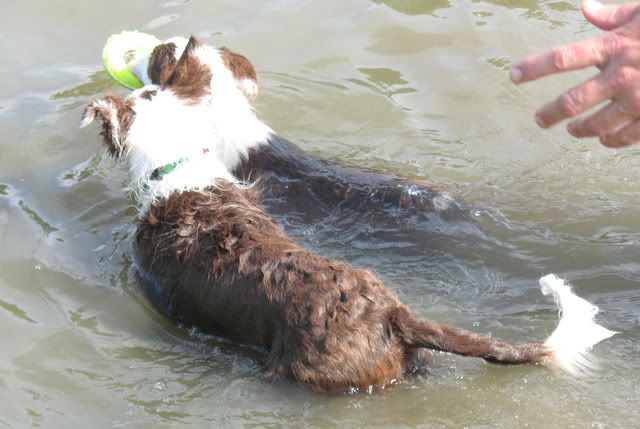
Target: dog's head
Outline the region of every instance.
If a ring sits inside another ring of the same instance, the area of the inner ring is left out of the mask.
[[[247,58],[226,48],[216,48],[202,44],[196,37],[188,39],[176,38],[156,47],[145,63],[146,73],[142,78],[149,84],[125,97],[110,95],[92,101],[85,109],[81,123],[82,128],[97,119],[102,123],[102,137],[110,155],[116,158],[126,154],[131,157],[132,173],[141,175],[158,166],[182,157],[192,157],[205,151],[212,153],[230,172],[249,148],[264,142],[270,130],[255,117],[247,99],[256,97],[258,90],[257,76],[254,67]]]
[[[181,37],[172,38],[165,43],[156,47],[148,58],[143,58],[137,68],[144,82],[166,87],[173,87],[182,91],[185,97],[202,96],[201,90],[208,85],[212,78],[212,61],[219,59],[222,63],[231,73],[237,86],[247,97],[254,99],[257,95],[259,90],[256,72],[252,63],[244,56],[234,52],[225,47],[217,49],[203,46],[193,35],[189,40]],[[212,58],[211,53],[217,54],[220,58]]]

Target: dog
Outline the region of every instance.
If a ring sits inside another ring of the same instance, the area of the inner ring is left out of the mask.
[[[545,276],[544,285],[558,300],[564,314],[557,329],[546,341],[512,345],[507,342],[420,318],[369,270],[356,268],[345,261],[316,255],[297,244],[277,224],[262,206],[255,185],[244,180],[251,175],[270,187],[269,175],[293,182],[313,181],[314,197],[326,202],[340,200],[355,207],[391,202],[422,211],[438,210],[439,192],[409,186],[393,177],[337,168],[328,172],[327,164],[310,157],[257,119],[248,100],[257,94],[258,84],[254,67],[247,58],[228,49],[209,47],[194,37],[173,39],[155,48],[137,72],[147,84],[124,98],[112,94],[92,101],[83,112],[81,127],[100,119],[104,146],[112,157],[129,161],[132,190],[141,204],[134,241],[135,260],[146,296],[161,313],[178,323],[262,349],[265,372],[324,392],[386,385],[402,378],[433,349],[478,358],[497,364],[525,364],[564,369],[576,373],[588,366],[588,349],[613,333],[591,321],[597,309],[571,292],[559,279]]]

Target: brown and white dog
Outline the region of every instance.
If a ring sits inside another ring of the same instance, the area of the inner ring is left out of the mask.
[[[271,172],[316,182],[321,195],[369,205],[391,200],[422,210],[436,210],[439,193],[402,187],[397,179],[338,168],[327,174],[326,165],[301,152],[256,118],[247,100],[258,91],[254,67],[246,58],[231,51],[203,45],[194,39],[175,39],[156,48],[139,73],[149,84],[124,98],[112,95],[93,101],[84,112],[81,125],[86,126],[98,117],[102,122],[102,136],[110,156],[129,159],[131,187],[142,205],[135,238],[136,260],[147,296],[163,314],[185,325],[264,349],[264,367],[269,374],[326,391],[384,385],[401,378],[430,349],[477,357],[499,364],[532,364],[578,372],[588,365],[587,352],[593,344],[613,334],[591,321],[597,309],[575,295],[555,277],[545,277],[545,287],[556,296],[564,312],[559,326],[547,341],[515,345],[418,317],[370,271],[355,268],[345,261],[315,255],[294,242],[262,208],[254,188],[242,180],[250,173],[262,178]]]

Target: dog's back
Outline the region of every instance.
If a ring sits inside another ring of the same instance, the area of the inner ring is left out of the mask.
[[[205,331],[243,343],[259,346],[266,350],[265,365],[270,372],[328,390],[383,384],[402,375],[413,353],[406,354],[390,323],[390,316],[402,305],[395,295],[368,271],[355,269],[345,262],[313,255],[292,241],[259,206],[252,192],[230,184],[221,184],[204,192],[186,192],[170,197],[165,204],[154,206],[140,220],[135,240],[138,264],[143,269],[144,286],[167,316],[188,326],[197,326]]]
[[[424,347],[480,357],[500,363],[546,364],[551,358],[551,350],[539,343],[514,346],[466,331],[420,320],[371,272],[354,268],[346,262],[317,256],[303,249],[289,238],[260,207],[251,191],[229,183],[221,183],[205,191],[182,193],[170,196],[163,204],[155,205],[140,219],[135,241],[139,266],[144,272],[144,286],[167,316],[188,326],[197,326],[205,331],[243,343],[261,347],[266,351],[265,366],[271,373],[325,390],[333,390],[384,384],[401,377],[415,362],[417,350]]]

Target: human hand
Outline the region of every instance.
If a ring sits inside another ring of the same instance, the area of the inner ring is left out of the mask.
[[[617,5],[603,5],[594,0],[585,0],[581,6],[582,12],[589,22],[607,32],[598,36],[571,44],[555,47],[547,51],[529,56],[513,66],[510,75],[512,81],[519,84],[552,74],[594,66],[601,70],[596,76],[572,88],[536,111],[535,121],[541,128],[548,128],[565,119],[573,117],[603,102],[610,101],[594,113],[569,121],[566,131],[578,138],[598,136],[603,146],[620,147],[640,142],[640,3]]]

